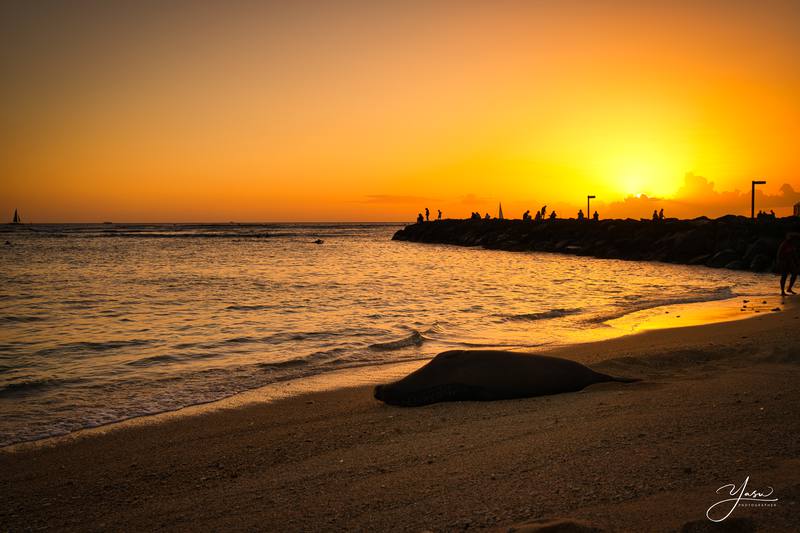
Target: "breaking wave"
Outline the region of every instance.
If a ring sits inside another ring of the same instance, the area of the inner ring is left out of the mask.
[[[30,379],[13,383],[0,387],[0,398],[4,398],[18,396],[22,396],[34,393],[43,389],[54,388],[66,384],[77,382],[77,380],[43,379]]]
[[[698,303],[710,301],[726,300],[736,296],[731,287],[722,287],[709,291],[698,292],[684,296],[669,298],[640,299],[639,297],[624,297],[625,302],[621,304],[618,310],[596,316],[586,320],[587,324],[598,324],[610,321],[632,313],[665,306]]]
[[[394,341],[371,344],[368,348],[375,350],[383,350],[385,351],[401,349],[406,347],[422,345],[427,339],[418,331],[414,330],[412,334],[404,338]]]
[[[534,321],[558,318],[582,313],[583,309],[579,308],[569,308],[563,309],[559,308],[541,312],[506,315],[498,315],[502,317],[502,321]]]

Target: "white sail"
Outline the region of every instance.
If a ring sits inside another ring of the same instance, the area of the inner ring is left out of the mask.
[[[503,216],[502,205],[503,204],[499,203],[499,213],[498,217],[501,221],[504,217]]]

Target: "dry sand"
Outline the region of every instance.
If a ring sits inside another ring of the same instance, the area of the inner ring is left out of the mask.
[[[541,519],[566,518],[609,531],[704,531],[711,523],[704,517],[720,486],[750,479],[748,488],[774,487],[775,507],[738,507],[724,523],[731,530],[800,531],[800,310],[795,304],[778,313],[766,313],[741,321],[649,332],[607,341],[561,348],[548,353],[582,361],[601,371],[644,378],[640,384],[598,384],[579,393],[491,403],[447,403],[418,408],[396,408],[377,403],[366,386],[310,394],[141,425],[120,424],[111,431],[0,452],[0,529],[135,530],[422,530],[507,529],[513,525]]]

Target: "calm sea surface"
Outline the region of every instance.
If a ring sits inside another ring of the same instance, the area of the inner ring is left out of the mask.
[[[0,446],[218,399],[280,380],[297,379],[343,368],[429,358],[446,349],[473,347],[527,349],[619,335],[603,321],[638,310],[669,304],[774,292],[772,276],[702,268],[533,253],[515,253],[390,241],[398,225],[314,224],[228,225],[41,225],[1,229],[2,242],[11,241],[0,253]]]

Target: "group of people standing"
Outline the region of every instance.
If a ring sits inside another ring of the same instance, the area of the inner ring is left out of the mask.
[[[430,221],[430,212],[429,208],[426,207],[424,211],[425,212],[424,219],[422,213],[419,213],[417,219],[417,223],[421,223],[425,221]],[[438,211],[437,220],[441,220],[442,218],[442,212],[440,209],[436,211]]]
[[[547,219],[554,220],[558,218],[555,209],[548,214],[546,204],[532,216],[529,209],[522,214],[522,221],[539,221]],[[419,213],[417,217],[417,223],[430,221],[430,210],[426,207],[423,214]],[[470,220],[479,220],[483,219],[488,220],[492,218],[488,212],[482,217],[479,212],[471,212]],[[652,221],[664,221],[664,210],[663,209],[653,211]],[[577,215],[577,220],[585,220],[586,216],[580,208]],[[591,217],[593,221],[599,221],[599,213],[595,210]],[[442,220],[442,211],[438,208],[436,220]]]
[[[546,204],[532,216],[529,209],[522,214],[522,221],[539,221],[547,219],[555,221],[558,217],[555,210],[550,211],[548,216]],[[417,217],[417,223],[430,222],[430,210],[426,207],[423,214],[419,213]],[[470,220],[490,220],[492,217],[488,212],[482,217],[479,212],[471,212]],[[577,217],[579,221],[585,219],[583,211],[579,210]],[[591,218],[595,221],[599,220],[599,213],[595,211]],[[442,220],[442,211],[437,209],[437,216],[436,220]]]
[[[585,217],[582,210],[579,210],[578,214],[577,216],[578,220],[583,220],[586,218]],[[594,221],[598,221],[599,219],[599,215],[597,211],[596,210],[592,216],[592,220]]]
[[[535,216],[531,217],[530,210],[527,210],[523,215],[522,220],[527,221],[533,220],[538,222],[547,218],[547,207],[545,204],[540,210],[536,212]],[[557,214],[554,209],[550,214],[549,217],[550,220],[554,220],[557,218]]]

